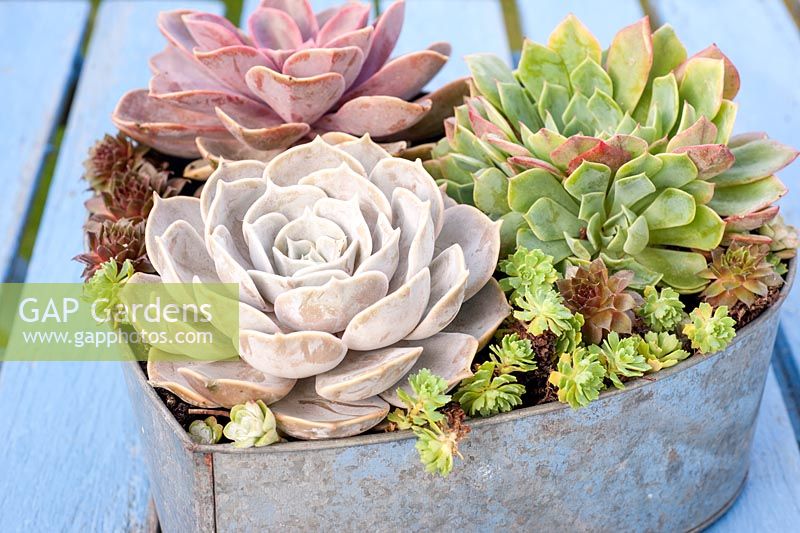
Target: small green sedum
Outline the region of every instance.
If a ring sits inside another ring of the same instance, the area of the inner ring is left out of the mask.
[[[616,332],[611,332],[601,345],[591,345],[589,351],[597,355],[606,371],[606,375],[617,389],[625,389],[620,377],[639,377],[651,369],[643,355],[638,350],[639,336],[632,336],[621,339]]]
[[[558,388],[558,400],[564,403],[568,403],[574,410],[583,407],[599,397],[599,392],[604,388],[603,379],[605,375],[605,370],[598,358],[598,354],[583,348],[578,348],[571,352],[562,354],[557,364],[557,370],[551,372],[548,381]]]
[[[644,357],[652,371],[658,371],[662,369],[671,367],[690,356],[690,353],[683,349],[680,341],[676,335],[666,332],[659,332],[649,331],[639,341],[637,349]]]
[[[223,427],[214,416],[210,416],[202,420],[194,420],[190,425],[188,429],[189,438],[195,443],[204,445],[217,444],[221,438],[223,433]]]
[[[560,277],[553,265],[553,257],[537,249],[530,250],[520,246],[513,254],[509,255],[507,259],[499,262],[498,269],[509,276],[500,280],[500,287],[507,292],[511,291],[510,300],[515,300],[527,291],[535,291],[541,287],[551,287]]]
[[[527,328],[532,335],[540,335],[548,330],[557,336],[561,336],[565,332],[572,329],[572,322],[573,314],[564,304],[561,296],[554,290],[539,286],[534,292],[527,290],[520,297],[515,300],[515,304],[519,309],[514,311],[514,317],[529,324]]]
[[[644,302],[638,311],[638,313],[650,330],[657,333],[674,331],[675,329],[685,317],[684,306],[679,297],[679,293],[670,287],[664,287],[659,291],[653,286],[646,286],[643,292]]]
[[[689,314],[689,322],[684,326],[683,333],[691,342],[691,347],[705,354],[712,353],[725,349],[735,336],[734,319],[728,316],[728,306],[721,306],[714,309],[710,304],[703,302]]]
[[[276,429],[276,421],[274,415],[262,400],[249,401],[244,404],[235,405],[230,412],[230,421],[224,428],[223,433],[225,437],[233,441],[233,446],[238,448],[262,447],[278,442],[280,438]]]
[[[113,258],[104,263],[100,267],[83,286],[83,299],[88,302],[97,302],[96,310],[101,316],[107,310],[112,310],[120,303],[119,294],[122,288],[134,273],[134,268],[130,260],[125,260],[120,266]]]

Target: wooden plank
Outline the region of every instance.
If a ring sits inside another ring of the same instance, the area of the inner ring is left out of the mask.
[[[148,497],[146,473],[142,460],[142,446],[118,363],[79,362],[65,363],[30,363],[6,362],[0,375],[0,411],[4,413],[6,429],[0,443],[4,483],[0,506],[0,531],[139,531],[145,526]],[[185,0],[165,2],[105,2],[101,5],[89,52],[84,65],[29,270],[28,282],[79,281],[81,267],[70,259],[83,249],[82,228],[85,212],[82,203],[86,186],[80,179],[83,158],[94,140],[114,129],[109,117],[118,98],[127,90],[146,85],[149,75],[146,59],[165,45],[154,23],[158,10],[185,7]],[[218,3],[196,3],[203,8],[222,12]]]
[[[643,15],[639,0],[617,0],[601,9],[596,0],[563,0],[556,2],[549,0],[518,0],[524,35],[538,43],[545,43],[553,29],[570,13],[575,14],[589,29],[597,38],[605,49],[609,45],[613,37],[619,29],[634,22]]]
[[[688,2],[676,0],[660,0],[651,3],[662,20],[670,22],[691,52],[702,49],[713,40],[729,56],[740,72],[742,80],[741,89],[736,99],[739,105],[735,131],[767,131],[771,137],[796,148],[800,148],[800,92],[797,88],[798,73],[800,69],[800,35],[782,0],[765,0],[757,3],[747,0],[731,0],[723,4],[711,2]],[[777,356],[785,354],[794,358],[787,365],[800,369],[800,329],[794,326],[800,319],[800,291],[794,290],[782,309],[783,323],[782,331],[791,350],[778,351]],[[800,161],[778,174],[792,190],[780,203],[783,215],[792,224],[800,227],[800,190],[796,186],[800,181]],[[793,386],[796,390],[800,385],[794,382]]]
[[[60,1],[30,2],[22,1],[0,2],[0,91],[6,103],[2,114],[5,134],[0,137],[0,152],[4,159],[4,193],[0,198],[0,275],[4,281],[9,278],[11,264],[17,252],[28,209],[49,147],[48,142],[57,126],[77,64],[80,43],[85,29],[89,11],[89,1],[64,2]]]
[[[748,533],[756,531],[788,531],[800,524],[800,454],[796,446],[786,445],[794,440],[793,432],[774,373],[770,371],[759,415],[754,441],[748,480],[739,499],[727,513],[707,531],[715,533]]]
[[[428,85],[428,89],[432,89],[457,78],[469,75],[469,71],[463,57],[469,54],[480,52],[490,52],[496,54],[505,60],[510,61],[511,55],[500,4],[498,0],[406,0],[405,23],[393,55],[397,56],[422,49],[437,41],[448,41],[452,47],[452,54],[446,65]],[[380,5],[385,9],[392,2],[383,0]]]

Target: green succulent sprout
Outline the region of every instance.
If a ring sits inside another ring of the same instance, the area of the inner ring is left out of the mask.
[[[530,372],[537,368],[530,340],[520,339],[517,333],[503,336],[499,345],[495,344],[490,347],[490,360],[481,364],[473,376],[464,379],[453,397],[470,416],[478,415],[485,417],[508,411],[522,404],[522,396],[526,390],[524,385],[518,383],[512,372]]]
[[[436,144],[425,166],[457,202],[473,204],[492,218],[502,220],[501,237],[503,250],[519,246],[541,249],[558,266],[601,258],[610,269],[635,271],[634,289],[661,283],[684,293],[698,293],[708,283],[696,274],[706,267],[704,254],[718,246],[726,233],[747,233],[762,225],[766,208],[786,193],[786,186],[773,174],[796,158],[795,150],[760,135],[731,136],[738,106],[732,101],[739,89],[739,73],[730,61],[714,44],[690,57],[670,26],[663,26],[653,33],[646,18],[620,30],[604,53],[597,39],[572,15],[556,27],[546,45],[525,41],[518,69],[513,72],[500,58],[486,53],[466,57],[472,76],[471,94],[446,123],[449,134]]]
[[[525,392],[525,387],[517,382],[517,378],[510,374],[502,374],[496,375],[497,367],[495,363],[489,360],[480,365],[474,375],[462,381],[461,385],[454,395],[454,399],[460,403],[467,413],[471,416],[478,414],[483,417],[493,416],[499,413],[506,412],[523,403],[521,397]]]
[[[527,328],[532,335],[540,335],[548,330],[559,337],[572,327],[570,321],[573,316],[571,311],[565,306],[559,293],[552,289],[541,287],[532,292],[527,290],[514,302],[519,309],[514,311],[514,317],[529,324]]]
[[[438,411],[450,401],[451,396],[446,394],[447,386],[446,380],[427,369],[422,369],[418,372],[410,376],[408,381],[412,391],[410,395],[401,388],[397,388],[397,393],[405,405],[407,410],[397,409],[388,415],[388,420],[401,429],[411,429],[417,437],[416,449],[427,472],[439,474],[444,477],[449,474],[453,467],[454,456],[459,455],[457,443],[466,433],[450,427],[444,414]]]
[[[677,326],[685,318],[684,305],[681,301],[677,292],[669,287],[662,288],[660,292],[653,286],[646,286],[643,292],[644,302],[638,310],[638,314],[642,318],[649,329],[657,333],[674,331]]]
[[[584,407],[599,397],[599,393],[603,388],[603,378],[605,374],[605,370],[598,358],[598,354],[583,348],[577,348],[571,352],[562,354],[557,364],[557,370],[551,372],[548,381],[558,388],[558,400],[567,403],[574,409]]]
[[[438,431],[432,430],[426,427],[424,428],[414,426],[413,430],[417,438],[417,441],[415,446],[426,471],[430,473],[437,473],[444,478],[452,471],[454,459],[454,456],[459,455],[457,446],[458,436],[455,432],[449,431]],[[434,426],[437,430],[439,426]]]
[[[516,333],[503,336],[499,345],[493,344],[490,348],[490,359],[496,366],[496,370],[498,374],[508,374],[514,372],[528,372],[536,370],[537,366],[530,340],[524,339],[520,339]]]
[[[773,266],[774,272],[780,276],[784,276],[788,272],[788,268],[786,265],[778,255],[773,253],[767,254],[767,261]]]
[[[652,371],[656,371],[674,366],[679,362],[689,357],[690,353],[683,349],[680,341],[676,335],[666,332],[659,332],[649,331],[639,341],[637,348],[639,352],[650,366]]]
[[[703,302],[689,314],[689,322],[684,326],[683,333],[691,342],[692,347],[704,354],[713,353],[725,349],[734,338],[736,333],[734,327],[735,323],[734,319],[728,316],[728,306],[721,306],[714,309],[710,304]]]
[[[130,260],[125,260],[121,266],[113,259],[111,259],[101,265],[101,266],[83,286],[82,298],[87,302],[93,303],[98,302],[95,307],[99,317],[103,315],[106,311],[114,309],[120,302],[119,294],[122,288],[134,273],[134,268]],[[111,313],[112,318],[116,313]]]
[[[402,388],[397,388],[397,394],[406,407],[405,411],[399,408],[388,415],[388,420],[396,425],[400,429],[410,429],[416,426],[434,425],[444,420],[444,415],[437,410],[446,405],[450,400],[452,396],[445,394],[448,385],[445,379],[434,374],[429,370],[424,368],[415,374],[411,375],[408,380],[412,390],[411,396]]]
[[[620,377],[639,377],[651,369],[643,355],[638,351],[639,337],[633,336],[621,339],[616,332],[611,332],[603,342],[601,346],[595,345],[590,346],[589,350],[596,354],[606,370],[606,375],[617,389],[625,389]]]
[[[230,421],[223,429],[224,436],[233,442],[233,446],[237,448],[263,447],[278,442],[280,438],[276,429],[276,421],[274,415],[262,400],[248,401],[244,404],[235,405],[230,412]]]
[[[208,445],[218,443],[223,433],[223,426],[219,424],[215,416],[210,416],[202,420],[195,420],[189,425],[188,433],[191,440],[196,443]]]
[[[561,354],[574,351],[582,343],[582,330],[585,320],[582,314],[575,312],[569,322],[569,328],[563,331],[556,341],[555,349],[557,354]]]
[[[560,277],[553,265],[553,258],[538,249],[530,250],[521,246],[505,260],[500,261],[498,268],[509,277],[499,280],[500,287],[507,292],[511,291],[510,298],[512,302],[526,291],[534,291],[541,287],[550,287]]]

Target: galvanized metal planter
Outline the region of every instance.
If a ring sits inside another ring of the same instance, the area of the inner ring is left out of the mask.
[[[548,404],[471,422],[473,430],[461,448],[464,457],[446,480],[425,473],[418,460],[411,433],[365,435],[341,440],[286,443],[258,449],[236,450],[229,445],[203,446],[192,443],[147,382],[137,363],[126,364],[126,379],[142,431],[159,518],[164,532],[287,530],[309,531],[334,529],[338,531],[402,530],[607,530],[678,531],[704,527],[721,515],[734,501],[745,481],[756,418],[778,326],[778,310],[794,280],[795,261],[778,303],[740,331],[729,349],[707,357],[695,356],[670,369],[659,372],[653,381],[641,379],[629,383],[624,391],[608,391],[587,408],[575,411],[561,404]]]

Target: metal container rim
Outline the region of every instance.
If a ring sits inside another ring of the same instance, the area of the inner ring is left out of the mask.
[[[160,415],[177,435],[183,446],[190,452],[205,454],[264,454],[301,452],[381,444],[415,438],[411,431],[365,434],[345,438],[310,441],[294,441],[258,448],[237,449],[230,444],[203,445],[194,443],[146,380],[143,372],[137,362],[124,363],[134,366],[133,370],[150,403],[154,404]],[[789,270],[779,296],[772,306],[739,331],[730,346],[724,350],[708,355],[694,355],[672,367],[659,371],[657,380],[640,378],[627,382],[625,389],[606,390],[592,403],[598,405],[607,399],[647,387],[670,378],[703,362],[723,355],[744,338],[753,334],[761,324],[774,318],[791,290],[795,278],[797,259],[793,258],[789,263]],[[470,426],[475,429],[495,424],[499,424],[571,408],[567,405],[556,401],[515,410],[487,418],[470,419]],[[134,409],[142,407],[134,405]]]

